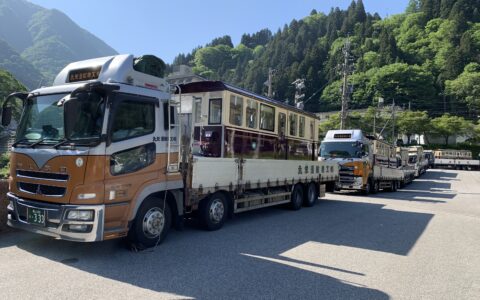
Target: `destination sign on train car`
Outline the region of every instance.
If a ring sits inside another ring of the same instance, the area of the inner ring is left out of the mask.
[[[71,70],[68,75],[68,82],[73,82],[86,81],[98,78],[101,70],[101,66],[95,66],[97,67],[92,67],[79,69]]]
[[[351,138],[351,134],[347,133],[342,133],[344,134],[334,134],[334,138],[336,139],[339,138],[337,139],[342,139]]]

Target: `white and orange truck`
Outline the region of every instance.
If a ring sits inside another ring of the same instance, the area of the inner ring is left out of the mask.
[[[340,167],[339,175],[340,179],[334,187],[329,186],[329,191],[336,190],[354,190],[361,191],[365,194],[376,193],[381,190],[386,190],[395,191],[401,186],[405,179],[405,173],[401,168],[397,159],[395,147],[384,141],[363,134],[362,130],[358,129],[350,129],[348,130],[329,130],[326,135],[321,144],[320,151],[320,160],[325,161],[335,161],[339,163]]]
[[[318,121],[314,115],[273,100],[221,82],[207,82],[171,87],[163,77],[165,63],[154,56],[117,55],[71,63],[57,75],[52,86],[39,88],[28,93],[16,93],[8,96],[2,108],[2,124],[9,124],[12,117],[12,102],[23,102],[23,109],[11,155],[8,201],[8,226],[71,241],[90,242],[125,237],[136,248],[147,248],[162,242],[172,226],[181,227],[183,219],[196,216],[208,230],[220,229],[229,215],[254,209],[281,204],[289,205],[294,210],[314,205],[324,193],[325,185],[336,181],[339,175],[337,162],[318,161]]]

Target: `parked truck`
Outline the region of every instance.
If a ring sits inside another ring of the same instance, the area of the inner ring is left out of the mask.
[[[370,136],[366,137],[360,129],[353,129],[351,130],[332,130],[328,131],[320,146],[320,159],[328,161],[335,161],[339,163],[340,169],[339,173],[340,179],[334,187],[335,190],[358,190],[363,192],[364,194],[375,193],[382,189],[396,191],[400,186],[404,178],[404,172],[398,166],[396,155],[396,150],[394,146]]]
[[[428,168],[428,166],[429,162],[427,157],[425,156],[424,151],[422,146],[416,145],[418,146],[411,146],[407,149],[409,149],[409,165],[413,167],[415,170],[415,177],[417,178],[424,174]]]
[[[171,87],[163,77],[165,65],[160,59],[149,55],[137,59],[131,55],[118,55],[71,63],[58,74],[52,86],[39,88],[28,93],[16,93],[9,96],[2,107],[2,125],[8,125],[11,120],[13,101],[23,102],[24,108],[11,153],[8,205],[8,226],[71,241],[89,242],[126,237],[135,248],[146,248],[162,242],[171,227],[181,227],[184,218],[197,217],[208,231],[221,228],[229,215],[263,207],[281,204],[289,205],[293,210],[314,205],[324,193],[325,184],[338,180],[338,164],[332,161],[317,161],[318,137],[318,120],[311,114],[262,96],[219,82]],[[287,115],[290,123],[287,132]]]
[[[415,167],[409,164],[409,148],[405,147],[397,147],[396,151],[397,153],[398,167],[403,171],[404,175],[404,177],[401,183],[402,187],[412,182],[415,178],[416,171]]]
[[[433,151],[434,157],[434,168],[452,169],[465,170],[480,170],[480,160],[472,158],[472,152],[469,150],[445,149],[437,149]]]

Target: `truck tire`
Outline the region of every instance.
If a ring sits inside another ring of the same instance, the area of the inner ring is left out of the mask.
[[[370,194],[371,190],[371,180],[368,180],[366,185],[364,189],[362,190],[362,194],[365,195],[365,196]]]
[[[317,186],[314,182],[310,182],[307,186],[303,202],[304,206],[308,207],[312,207],[317,202],[318,198],[318,191]]]
[[[167,202],[162,199],[154,197],[150,197],[145,200],[140,207],[127,235],[127,239],[132,249],[139,250],[143,250],[147,248],[155,246],[163,242],[169,231],[171,224],[172,217],[170,208]]]
[[[392,192],[396,192],[397,190],[397,180],[396,182],[395,180],[391,182],[391,190]]]
[[[291,193],[291,197],[290,208],[293,210],[298,210],[302,207],[303,201],[303,189],[301,184],[296,184],[293,188]]]
[[[203,226],[207,230],[212,231],[220,229],[224,224],[226,220],[228,211],[228,206],[226,196],[220,192],[216,192],[201,202],[199,210],[200,216],[200,220]]]
[[[372,188],[371,193],[374,194],[378,193],[380,189],[379,186],[379,182],[375,180],[374,179],[372,186]]]

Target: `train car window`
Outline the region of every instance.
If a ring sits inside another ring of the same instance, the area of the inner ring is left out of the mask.
[[[315,136],[315,128],[314,123],[316,123],[312,120],[311,122],[310,120],[310,139],[313,140],[314,140]]]
[[[222,116],[222,99],[210,99],[209,104],[209,124],[221,124]]]
[[[293,114],[289,114],[289,125],[290,131],[289,129],[290,135],[295,136],[297,135],[297,121],[298,117],[297,115],[292,113]]]
[[[238,126],[242,126],[242,122],[243,116],[242,118],[243,112],[243,98],[238,96],[232,95],[230,97],[230,105],[229,120],[230,124]]]
[[[304,116],[300,116],[299,119],[299,136],[301,137],[305,137],[305,118]]]
[[[260,107],[260,129],[264,130],[273,131],[274,131],[275,123],[275,108],[267,105],[261,104]]]
[[[247,99],[246,116],[246,125],[248,128],[252,128],[256,129],[257,128],[258,110],[258,104],[255,100]]]
[[[202,108],[202,102],[201,100],[199,101],[194,101],[195,109],[195,116],[194,121],[195,123],[199,123],[201,122]]]
[[[284,137],[286,133],[286,115],[283,113],[279,113],[278,116],[278,123],[279,121],[278,128],[278,134],[282,137]]]

